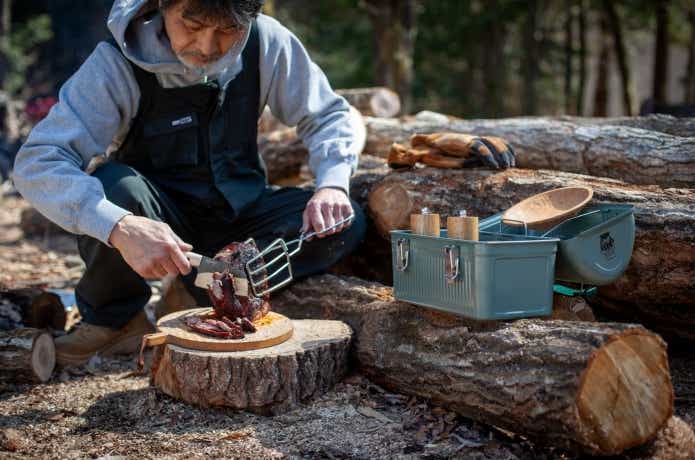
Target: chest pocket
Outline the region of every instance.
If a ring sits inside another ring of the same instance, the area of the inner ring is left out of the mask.
[[[199,130],[199,118],[195,112],[167,116],[163,118],[146,120],[143,127],[142,143],[148,154],[155,169],[161,170],[195,166],[199,164],[199,157],[201,150],[201,136]]]

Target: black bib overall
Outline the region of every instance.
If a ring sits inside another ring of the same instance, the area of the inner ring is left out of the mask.
[[[136,215],[167,223],[178,236],[194,246],[196,252],[212,255],[230,242],[254,238],[261,249],[278,237],[292,239],[299,235],[302,223],[302,213],[314,191],[292,188],[267,187],[265,169],[257,149],[257,125],[259,110],[259,42],[257,26],[254,21],[249,39],[242,55],[243,70],[229,83],[220,104],[220,90],[215,83],[167,89],[160,86],[155,75],[131,64],[141,92],[140,106],[126,139],[112,160],[98,168],[93,175],[101,181],[108,199]],[[76,289],[77,303],[84,322],[119,329],[144,307],[152,294],[149,284],[128,266],[118,251],[88,236],[80,236],[78,240],[80,253],[86,264],[86,270]],[[309,242],[293,260],[294,278],[302,278],[325,270],[355,248],[363,238],[366,226],[359,205],[353,202],[356,218],[351,227],[337,235]],[[192,286],[196,270],[182,279],[200,305],[209,305],[206,292]]]

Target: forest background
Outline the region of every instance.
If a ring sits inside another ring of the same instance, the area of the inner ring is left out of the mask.
[[[264,11],[285,23],[303,42],[318,65],[323,68],[335,89],[385,85],[397,91],[403,100],[403,113],[431,110],[467,118],[490,118],[526,115],[556,115],[615,116],[659,112],[693,116],[695,101],[695,0],[266,0]],[[38,95],[57,95],[58,90],[99,42],[109,37],[105,22],[113,0],[33,0],[29,2],[2,0],[0,43],[1,105],[20,110],[25,102]],[[5,118],[5,137],[16,136],[18,121]]]

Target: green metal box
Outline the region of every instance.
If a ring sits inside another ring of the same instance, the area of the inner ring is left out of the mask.
[[[509,235],[481,232],[479,242],[447,238],[446,230],[442,230],[439,238],[414,234],[409,231],[391,231],[394,283],[394,295],[397,299],[481,320],[496,320],[549,315],[552,310],[554,271],[558,239],[516,235]]]

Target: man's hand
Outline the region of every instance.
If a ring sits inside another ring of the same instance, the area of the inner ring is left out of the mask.
[[[325,229],[330,227],[340,220],[345,219],[353,214],[353,209],[350,201],[347,195],[343,190],[335,188],[323,188],[316,191],[308,203],[303,214],[303,224],[302,231],[305,232],[317,231],[316,237],[321,238],[337,233],[348,227],[351,223],[351,221],[345,223],[328,232],[322,233]]]
[[[192,246],[186,243],[172,231],[169,225],[140,216],[128,215],[121,219],[112,230],[109,240],[110,244],[119,250],[126,263],[136,272],[145,279],[155,279],[162,278],[168,274],[174,275],[190,273],[191,268],[190,264],[183,251],[190,251]]]

